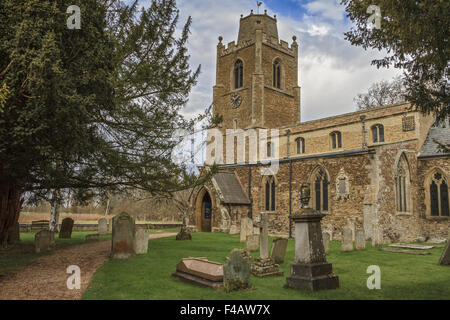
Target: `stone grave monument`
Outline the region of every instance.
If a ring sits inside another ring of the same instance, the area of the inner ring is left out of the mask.
[[[246,250],[250,251],[254,251],[258,250],[259,246],[259,235],[252,234],[247,236],[246,245]]]
[[[288,239],[284,238],[277,238],[273,240],[270,256],[270,258],[277,264],[282,264],[284,261],[285,256],[288,242]]]
[[[98,220],[98,233],[102,235],[105,234],[107,234],[108,230],[108,224],[107,219],[103,218],[102,218]]]
[[[112,239],[111,258],[126,259],[135,256],[135,222],[133,217],[126,213],[122,212],[114,217],[112,221],[113,225],[112,232]]]
[[[286,278],[287,286],[294,289],[309,290],[313,291],[327,289],[334,289],[339,287],[339,281],[338,277],[332,273],[332,264],[327,262],[323,245],[321,225],[321,220],[325,215],[318,212],[308,207],[310,196],[310,189],[309,184],[303,184],[301,188],[300,197],[301,208],[300,213],[293,215],[293,220],[295,224],[295,263],[291,265],[291,275]]]
[[[450,238],[447,242],[447,243],[441,256],[439,261],[439,265],[441,265],[450,266]]]
[[[209,287],[216,288],[223,286],[224,275],[223,266],[222,264],[216,262],[208,261],[206,258],[203,257],[199,258],[183,258],[181,262],[179,262],[176,268],[176,272],[171,275],[181,278],[186,281],[200,285]]]
[[[74,223],[74,219],[68,217],[62,220],[61,229],[59,233],[59,238],[68,239],[72,238],[71,237],[72,232]]]
[[[355,234],[355,242],[356,250],[365,250],[366,246],[365,235],[364,230],[360,229],[361,230],[357,230]]]
[[[252,219],[248,218],[249,217],[245,217],[241,219],[240,238],[240,242],[244,243],[247,239],[247,235],[248,236],[253,234],[253,223]]]
[[[52,232],[48,230],[42,230],[35,234],[35,252],[38,253],[51,250],[55,247],[54,232]]]
[[[279,268],[278,264],[277,264],[269,257],[268,246],[268,216],[267,212],[262,212],[260,216],[260,257],[253,262],[251,266],[251,274],[257,276],[261,277],[265,276],[282,275],[283,273]]]
[[[143,228],[140,228],[136,230],[135,241],[135,253],[138,254],[146,254],[148,251],[149,232],[148,230]]]
[[[231,253],[229,257],[227,257],[226,262],[223,266],[224,282],[224,287],[227,292],[234,291],[232,290],[246,289],[250,287],[250,257],[247,251],[239,249],[234,249]]]
[[[349,251],[353,251],[354,249],[352,237],[352,232],[351,228],[347,226],[347,227],[344,228],[342,236],[342,251],[346,251],[345,252]]]

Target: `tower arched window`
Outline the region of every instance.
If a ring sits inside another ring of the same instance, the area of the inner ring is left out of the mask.
[[[235,89],[237,89],[243,87],[243,64],[242,60],[238,60],[235,62],[234,69],[234,85]]]
[[[273,64],[273,87],[280,89],[281,87],[281,64],[279,59],[276,59]]]
[[[268,158],[273,157],[274,155],[274,144],[271,142],[267,142],[267,153],[266,153]]]
[[[442,173],[438,171],[434,171],[431,176],[428,180],[428,188],[430,203],[430,216],[440,216],[447,217],[450,215],[449,210],[449,187],[448,182],[446,178]]]
[[[330,133],[332,149],[342,148],[342,136],[341,132],[337,131]]]
[[[301,137],[297,138],[296,140],[297,154],[304,154],[305,152],[305,139]]]
[[[275,200],[276,202],[275,193],[275,180],[273,176],[268,176],[265,182],[264,189],[265,187],[265,210],[268,211],[275,211]]]
[[[384,126],[381,124],[377,124],[373,126],[372,125],[371,131],[372,129],[372,139],[373,143],[385,142],[384,135]]]

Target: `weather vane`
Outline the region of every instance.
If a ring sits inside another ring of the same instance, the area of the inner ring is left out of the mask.
[[[257,12],[259,15],[259,9],[262,4],[262,2],[258,1],[256,1],[257,5]]]

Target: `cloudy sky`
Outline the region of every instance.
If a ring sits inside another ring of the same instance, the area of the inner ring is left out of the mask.
[[[293,34],[297,36],[300,48],[299,61],[299,84],[302,89],[301,106],[302,122],[354,111],[356,107],[353,99],[359,92],[365,92],[370,85],[383,79],[388,80],[401,72],[395,69],[378,69],[370,64],[371,60],[383,55],[376,51],[366,51],[360,47],[353,47],[344,38],[343,32],[350,30],[351,24],[345,16],[344,8],[339,4],[340,0],[265,0],[260,9],[261,14],[267,8],[269,16],[277,14],[279,38],[291,43]],[[177,4],[181,15],[180,26],[190,15],[193,20],[189,42],[190,62],[193,68],[201,64],[202,71],[197,85],[191,93],[189,102],[184,111],[188,117],[200,112],[212,102],[212,88],[215,83],[216,48],[218,35],[224,36],[223,44],[237,40],[240,15],[247,16],[252,8],[256,11],[256,1],[250,0],[178,0]],[[148,0],[140,2],[145,6]]]

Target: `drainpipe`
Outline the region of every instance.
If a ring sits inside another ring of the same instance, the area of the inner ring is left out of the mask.
[[[292,197],[292,160],[290,160],[289,163],[289,238],[292,238]]]
[[[250,206],[248,216],[251,220],[252,218],[252,209],[253,201],[251,191],[251,185],[252,171],[251,166],[249,166],[248,179],[248,195],[250,203]]]

